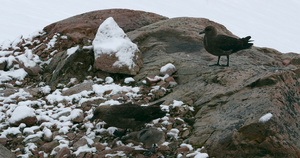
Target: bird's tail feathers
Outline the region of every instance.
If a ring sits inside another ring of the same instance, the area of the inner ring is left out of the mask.
[[[244,49],[249,48],[254,44],[249,42],[253,42],[254,41],[249,39],[251,39],[251,36],[246,36],[248,37],[241,38],[241,40],[243,43],[243,47]]]

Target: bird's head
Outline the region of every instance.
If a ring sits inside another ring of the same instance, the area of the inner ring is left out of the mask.
[[[211,26],[207,26],[204,30],[199,33],[200,34],[206,33],[204,34],[208,35],[217,35],[217,31],[215,27]]]
[[[104,105],[97,107],[94,112],[93,117],[89,120],[92,122],[96,119],[102,119],[105,114],[106,114],[110,107],[110,105]]]

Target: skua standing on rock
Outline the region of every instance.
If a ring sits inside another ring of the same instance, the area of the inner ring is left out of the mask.
[[[248,43],[252,41],[250,40],[251,36],[248,36],[240,39],[228,36],[227,35],[217,34],[217,30],[215,27],[211,26],[207,26],[203,31],[198,34],[202,34],[205,33],[204,40],[204,46],[207,52],[214,55],[218,56],[218,59],[217,64],[211,66],[220,66],[219,61],[221,56],[227,56],[227,65],[224,66],[229,66],[229,55],[236,52],[241,50],[250,48],[253,44],[254,43]]]

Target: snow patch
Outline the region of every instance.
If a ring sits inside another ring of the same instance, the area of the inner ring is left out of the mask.
[[[82,152],[96,152],[96,148],[94,147],[90,148],[90,146],[89,148],[87,144],[83,146],[81,146],[77,149],[78,150],[73,153],[77,156]]]
[[[69,57],[76,52],[79,48],[79,46],[74,46],[76,47],[72,47],[67,50],[67,56],[68,54],[67,59]]]
[[[264,123],[270,120],[273,115],[274,114],[268,113],[266,114],[259,119],[259,122],[263,122]]]
[[[132,77],[127,77],[126,79],[125,77],[124,83],[127,84],[128,84],[135,81]]]
[[[35,111],[34,109],[26,106],[18,106],[14,111],[12,114],[11,119],[10,117],[9,122],[13,124],[14,123],[28,117],[34,117],[35,115],[34,111]]]
[[[97,33],[94,40],[93,41],[93,45],[95,57],[95,59],[99,58],[102,54],[106,54],[111,55],[115,53],[115,55],[119,59],[112,65],[117,67],[128,66],[131,70],[134,66],[135,68],[135,63],[133,61],[135,57],[135,52],[139,51],[137,45],[131,42],[131,41],[124,32],[118,25],[114,20],[112,17],[108,17],[99,27]]]

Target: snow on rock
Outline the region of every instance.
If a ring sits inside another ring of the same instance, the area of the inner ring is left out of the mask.
[[[176,72],[176,67],[171,63],[169,63],[167,64],[162,67],[161,67],[160,71],[160,75],[164,76],[167,75],[171,76],[172,74]]]
[[[76,47],[69,48],[67,51],[67,53],[68,57],[67,58],[73,54],[79,49],[79,46],[74,46]]]
[[[7,81],[9,81],[13,79],[20,80],[24,80],[24,79],[27,74],[27,72],[23,69],[17,69],[19,70],[4,71],[0,70],[0,83]]]
[[[126,79],[125,77],[124,83],[127,84],[128,84],[135,81],[132,77],[127,77]]]
[[[52,140],[52,136],[53,136],[52,132],[49,128],[45,127],[44,128],[43,130],[44,134],[44,138],[43,136],[44,140],[48,141],[48,142]]]
[[[6,138],[6,135],[11,134],[16,135],[21,133],[20,128],[18,127],[10,127],[7,129],[2,131],[0,137],[1,138]]]
[[[268,113],[266,114],[259,119],[259,122],[264,122],[262,123],[269,121],[273,115],[274,114]]]
[[[84,115],[82,110],[80,109],[75,109],[71,111],[70,117],[73,122],[76,123],[82,122],[84,119]]]
[[[173,103],[172,108],[173,106],[173,108],[182,106],[184,103],[181,101],[174,100]]]
[[[49,85],[46,85],[48,86],[40,87],[40,92],[42,92],[44,94],[49,94],[51,91],[51,89]]]
[[[99,27],[97,33],[94,40],[93,39],[93,44],[95,59],[94,67],[100,70],[112,73],[119,73],[123,74],[136,75],[143,63],[141,54],[138,49],[137,45],[131,42],[131,41],[124,32],[117,24],[112,17],[108,17]]]
[[[95,85],[97,84],[93,85],[93,90],[97,95],[101,97],[105,95],[105,92],[109,92],[110,91],[109,95],[111,95],[116,94],[120,92],[127,92],[127,96],[135,96],[139,94],[135,94],[141,89],[139,87],[123,86],[118,85],[114,84],[100,85]]]
[[[184,143],[183,143],[179,146],[182,147],[187,147],[191,152],[193,149],[192,145]]]
[[[180,131],[177,129],[174,128],[172,129],[166,134],[173,137],[177,140],[178,139],[178,135]]]
[[[90,146],[89,148],[87,144],[83,146],[81,146],[79,147],[77,151],[76,151],[73,153],[77,156],[82,152],[96,152],[97,151],[95,147],[90,148]]]
[[[111,77],[106,77],[105,79],[105,83],[110,84],[114,82],[113,78]]]
[[[12,114],[11,118],[9,120],[10,124],[17,126],[21,123],[25,123],[27,126],[31,126],[36,123],[37,119],[34,111],[35,111],[34,109],[26,106],[18,106],[14,111]]]

